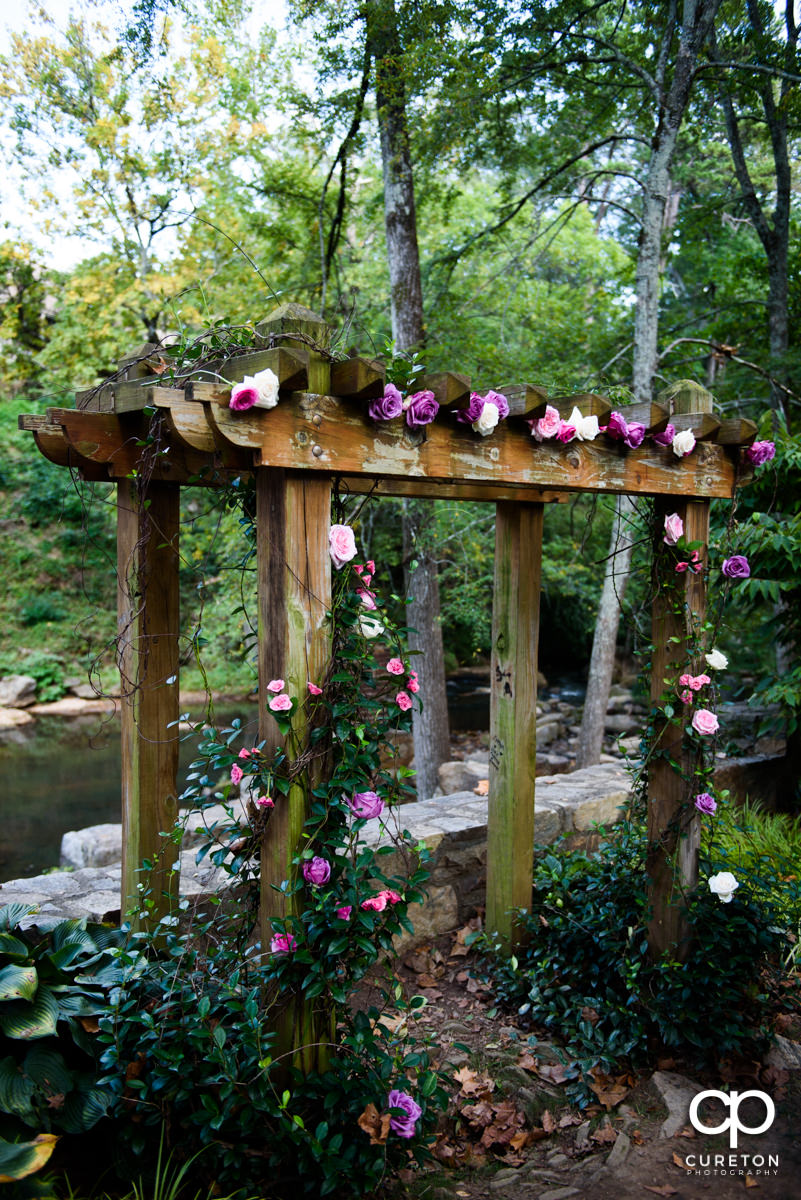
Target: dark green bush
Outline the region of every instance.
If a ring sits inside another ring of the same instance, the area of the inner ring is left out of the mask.
[[[740,1050],[767,1035],[763,1026],[765,970],[778,965],[788,944],[770,896],[789,886],[799,890],[763,862],[760,876],[738,871],[739,888],[732,903],[724,904],[707,890],[705,879],[729,864],[702,862],[700,886],[687,902],[694,939],[684,962],[669,954],[656,962],[649,958],[647,940],[648,903],[644,832],[626,824],[614,839],[603,843],[594,854],[550,848],[535,864],[532,914],[521,914],[526,944],[509,960],[489,936],[482,939],[488,953],[488,969],[500,1002],[515,1007],[525,1022],[544,1026],[560,1039],[585,1076],[595,1066],[610,1072],[624,1061],[639,1066],[647,1062],[651,1049],[667,1046],[701,1061]],[[589,1098],[580,1079],[571,1090]]]

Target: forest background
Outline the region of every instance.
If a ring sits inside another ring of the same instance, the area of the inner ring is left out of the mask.
[[[16,429],[16,415],[66,403],[143,342],[171,341],[189,354],[201,329],[239,340],[278,303],[297,300],[326,317],[339,353],[386,354],[389,339],[410,346],[398,327],[398,260],[390,209],[393,163],[409,166],[423,325],[417,348],[428,370],[464,371],[481,390],[526,381],[558,394],[597,390],[621,403],[684,377],[711,388],[720,414],[751,416],[778,446],[776,464],[740,497],[738,544],[751,555],[752,574],[728,612],[720,643],[732,660],[731,692],[777,701],[796,741],[801,700],[801,433],[799,423],[801,268],[797,174],[799,119],[798,10],[794,0],[649,0],[509,4],[397,0],[333,3],[298,0],[273,17],[236,0],[143,3],[36,9],[0,61],[0,137],[6,161],[0,265],[0,522],[0,671],[32,673],[51,697],[98,662],[101,685],[112,684],[115,595],[114,507],[111,485],[82,485],[42,458]],[[360,547],[403,597],[405,571],[424,555],[438,577],[446,663],[450,668],[486,659],[490,648],[494,507],[438,502],[413,547],[402,538],[403,502],[386,500],[368,507],[359,526]],[[238,528],[209,492],[184,490],[182,519],[183,685],[199,685],[198,649],[208,683],[217,691],[248,691],[254,683],[252,601]],[[608,558],[613,505],[581,496],[546,511],[540,665],[545,674],[587,671],[604,575],[618,561],[621,594],[626,563]],[[617,648],[630,653],[637,624],[648,638],[646,547],[638,543],[637,513],[622,513],[635,561]],[[67,237],[74,265],[56,267],[52,249]],[[731,518],[730,505],[713,505],[714,537]],[[388,153],[388,115],[403,118],[400,139]]]

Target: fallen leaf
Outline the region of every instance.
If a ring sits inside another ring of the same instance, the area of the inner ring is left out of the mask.
[[[522,1050],[519,1055],[516,1061],[517,1066],[525,1070],[535,1073],[538,1071],[538,1061],[528,1050]]]
[[[673,1163],[683,1171],[687,1171],[688,1169],[686,1164],[682,1158],[675,1152],[673,1152],[672,1157]]]
[[[539,921],[542,927],[549,928],[549,923],[547,919],[541,914],[539,914]]]
[[[89,1017],[79,1017],[78,1019],[80,1024],[85,1031],[89,1033],[98,1033],[100,1028],[98,1019],[95,1015]]]
[[[576,1115],[572,1113],[564,1113],[560,1118],[558,1124],[560,1129],[579,1125],[583,1123],[582,1117]]]
[[[588,1021],[593,1026],[598,1022],[599,1018],[598,1011],[591,1007],[585,1006],[581,1009],[581,1018]]]
[[[461,1094],[467,1097],[489,1095],[495,1089],[495,1083],[489,1076],[481,1075],[470,1068],[466,1066],[455,1072],[453,1077],[460,1087]]]
[[[652,1185],[654,1186],[644,1185],[646,1191],[663,1196],[669,1196],[678,1194],[676,1189],[666,1183],[665,1185]]]
[[[544,1130],[549,1134],[553,1132],[557,1127],[556,1122],[550,1111],[546,1109],[543,1112],[541,1118],[541,1123]]]
[[[359,1127],[370,1136],[370,1144],[379,1145],[385,1144],[389,1133],[391,1117],[389,1113],[381,1115],[374,1104],[369,1103],[357,1121]]]
[[[685,1127],[678,1132],[677,1136],[689,1139],[695,1139],[696,1135],[695,1130],[690,1127]]]
[[[757,1180],[752,1176],[749,1175],[745,1177],[745,1184],[746,1188],[757,1188],[760,1186]]]
[[[65,1100],[65,1094],[59,1093],[54,1093],[47,1097],[47,1103],[50,1108],[55,1109],[59,1109],[63,1107]]]
[[[596,1067],[590,1073],[592,1080],[590,1087],[606,1110],[608,1111],[620,1104],[630,1090],[630,1086],[627,1081],[628,1077],[623,1075],[611,1077],[605,1074]]]
[[[564,1064],[558,1063],[554,1064],[538,1064],[536,1069],[540,1077],[550,1082],[557,1084],[565,1083],[570,1077],[568,1070]]]
[[[482,779],[477,782],[476,786],[473,790],[475,795],[483,796],[487,796],[489,791],[489,780]]]
[[[639,1146],[645,1144],[645,1139],[640,1129],[634,1129],[630,1135],[632,1143]]]
[[[614,1144],[618,1136],[617,1132],[611,1125],[606,1124],[595,1130],[590,1136],[590,1140],[600,1145],[609,1144]]]

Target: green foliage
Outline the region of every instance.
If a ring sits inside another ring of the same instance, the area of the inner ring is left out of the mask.
[[[317,694],[282,692],[292,704],[273,713],[282,738],[276,750],[246,742],[240,725],[206,734],[182,800],[195,808],[229,802],[230,783],[214,793],[219,777],[234,779],[246,799],[247,828],[229,818],[211,827],[209,841],[197,852],[232,874],[232,895],[182,933],[168,916],[152,935],[140,935],[129,952],[131,969],[113,995],[110,1013],[102,1018],[104,1085],[114,1093],[113,1113],[129,1152],[141,1157],[150,1150],[154,1131],[163,1124],[177,1153],[203,1152],[200,1169],[239,1194],[270,1184],[269,1195],[283,1196],[289,1181],[307,1195],[350,1195],[375,1188],[387,1170],[424,1155],[424,1143],[446,1098],[426,1047],[382,1024],[380,1008],[351,1009],[353,989],[392,947],[395,935],[412,930],[407,905],[422,902],[425,851],[403,830],[398,801],[409,793],[408,770],[394,765],[390,736],[411,721],[394,697],[410,681],[408,664],[398,675],[384,669],[362,624],[365,609],[358,589],[369,588],[393,655],[404,661],[404,650],[388,613],[359,572],[348,566],[335,575],[332,614],[333,659]],[[258,891],[258,855],[263,833],[275,810],[296,801],[301,791],[308,816],[288,877],[273,884],[283,896],[287,916],[273,919],[270,946],[253,945],[253,929]],[[422,1110],[415,1138],[408,1140],[389,1131],[371,1142],[358,1123],[371,1109],[386,1113],[392,1088],[409,1089]],[[382,827],[399,826],[396,836],[373,846],[359,840],[368,818],[358,815],[357,793],[382,802]],[[239,494],[245,528],[249,528],[248,498]],[[300,714],[309,722],[309,734],[298,734]],[[148,953],[147,970],[138,970],[139,952]],[[424,1002],[418,997],[407,1006],[409,1017]]]
[[[42,1148],[52,1145],[53,1130],[76,1135],[90,1129],[105,1115],[111,1096],[97,1081],[97,1040],[89,1033],[106,1007],[109,992],[123,977],[116,956],[126,937],[120,930],[76,920],[59,922],[44,932],[24,930],[19,923],[32,912],[28,905],[19,904],[0,908],[0,1171],[18,1179],[47,1160]],[[38,1139],[30,1140],[30,1129],[39,1131]]]
[[[738,878],[743,871],[748,874],[763,900],[775,906],[783,922],[793,926],[801,922],[801,907],[796,887],[773,886],[777,879],[783,884],[794,883],[801,860],[801,823],[798,817],[785,812],[767,813],[761,804],[747,802],[740,806],[719,803],[714,818],[705,820],[702,829],[702,850],[707,858],[714,857]],[[763,883],[763,871],[767,875]]]
[[[767,973],[777,968],[789,944],[778,922],[777,898],[785,888],[797,913],[801,904],[799,883],[783,878],[780,864],[762,859],[753,869],[745,862],[739,863],[737,899],[725,905],[707,890],[704,881],[686,901],[693,942],[685,962],[667,954],[658,961],[649,960],[646,928],[649,910],[645,864],[647,841],[643,830],[628,823],[593,854],[551,847],[535,863],[532,914],[521,914],[525,938],[514,959],[504,958],[487,935],[483,941],[496,994],[527,1022],[544,1026],[564,1043],[566,1055],[577,1063],[580,1073],[568,1087],[584,1104],[589,1100],[588,1075],[595,1065],[608,1073],[626,1062],[638,1067],[648,1062],[649,1048],[660,1045],[674,1048],[703,1062],[724,1054],[741,1052],[766,1036],[763,1021]],[[701,879],[731,866],[718,854],[702,859]]]

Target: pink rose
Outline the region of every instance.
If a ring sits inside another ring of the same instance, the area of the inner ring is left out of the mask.
[[[392,905],[402,902],[402,896],[397,892],[392,889],[384,889],[378,895],[385,898],[386,902]]]
[[[746,450],[745,455],[747,461],[756,466],[761,465],[773,459],[775,455],[775,446],[773,442],[767,441],[756,441]]]
[[[404,666],[402,661],[398,658],[391,658],[386,665],[386,670],[391,674],[396,675],[400,675],[404,673]]]
[[[395,701],[398,707],[403,711],[408,711],[412,706],[412,699],[405,691],[401,691],[396,696]]]
[[[290,933],[275,933],[271,939],[270,946],[271,953],[281,953],[292,952],[297,949],[297,943],[295,937]]]
[[[689,562],[680,562],[676,564],[675,571],[678,573],[683,573],[689,570],[693,574],[700,573],[703,568],[698,551],[693,551]]]
[[[576,435],[576,427],[564,421],[561,421],[559,429],[556,435],[557,440],[563,443],[567,443],[574,439]]]
[[[658,445],[665,447],[671,446],[676,433],[675,427],[669,422],[663,431],[652,435],[652,440]]]
[[[711,711],[704,709],[698,709],[694,714],[691,723],[696,732],[702,735],[711,735],[717,732],[719,728],[719,724],[717,716]]]
[[[710,677],[706,675],[700,675],[697,677],[690,677],[689,682],[690,688],[694,691],[699,691],[702,687],[711,682]]]
[[[414,693],[419,692],[420,685],[416,676],[410,676],[406,684],[407,691]]]
[[[386,908],[387,900],[386,895],[382,892],[375,896],[368,898],[361,902],[360,907],[364,910],[372,910],[378,912],[382,911]]]
[[[260,808],[274,808],[274,803],[270,796],[262,795],[257,798],[255,802],[256,806]]]
[[[336,569],[340,569],[348,562],[355,557],[356,551],[355,537],[351,527],[337,524],[331,526],[329,533],[329,553]]]
[[[664,524],[665,531],[663,541],[669,545],[675,546],[684,533],[683,521],[676,512],[665,517]]]
[[[285,681],[282,679],[273,679],[266,686],[266,690],[274,693],[278,693],[282,692],[285,686]]]
[[[680,693],[680,697],[681,701],[685,704],[691,703],[693,699],[693,695],[692,691],[687,688]]]
[[[331,873],[331,868],[329,863],[323,858],[319,856],[315,856],[310,860],[304,861],[302,868],[302,873],[306,882],[319,886],[325,883],[330,879]]]
[[[352,906],[342,906],[336,909],[335,912],[336,917],[341,920],[346,921],[351,920]]]
[[[252,386],[241,383],[236,385],[232,388],[229,403],[229,408],[235,411],[246,411],[254,407],[259,399],[259,394],[258,389]]]
[[[691,685],[692,676],[689,674],[683,674],[679,679],[679,685],[687,687]]]
[[[374,598],[374,594],[366,588],[358,588],[356,590],[361,600],[362,605],[369,611],[375,610],[377,606]]]
[[[365,568],[371,575],[375,573],[376,567],[374,560],[366,560]]]
[[[361,793],[356,793],[350,798],[346,798],[346,803],[357,818],[369,819],[379,816],[384,808],[384,803],[375,791],[366,791]]]
[[[272,712],[288,712],[292,707],[292,702],[290,697],[286,693],[273,697],[268,706]]]
[[[531,422],[531,433],[535,440],[540,442],[546,439],[554,438],[558,435],[562,422],[560,415],[557,409],[548,405],[543,416],[539,419]]]
[[[252,757],[252,752],[246,748],[242,748],[239,752],[238,757],[239,759],[244,760],[248,759]]]
[[[230,776],[232,784],[237,785],[241,782],[244,773],[240,767],[235,763],[231,768]]]
[[[318,696],[322,694],[322,689],[309,680],[307,683],[307,688],[310,695],[314,696]]]

